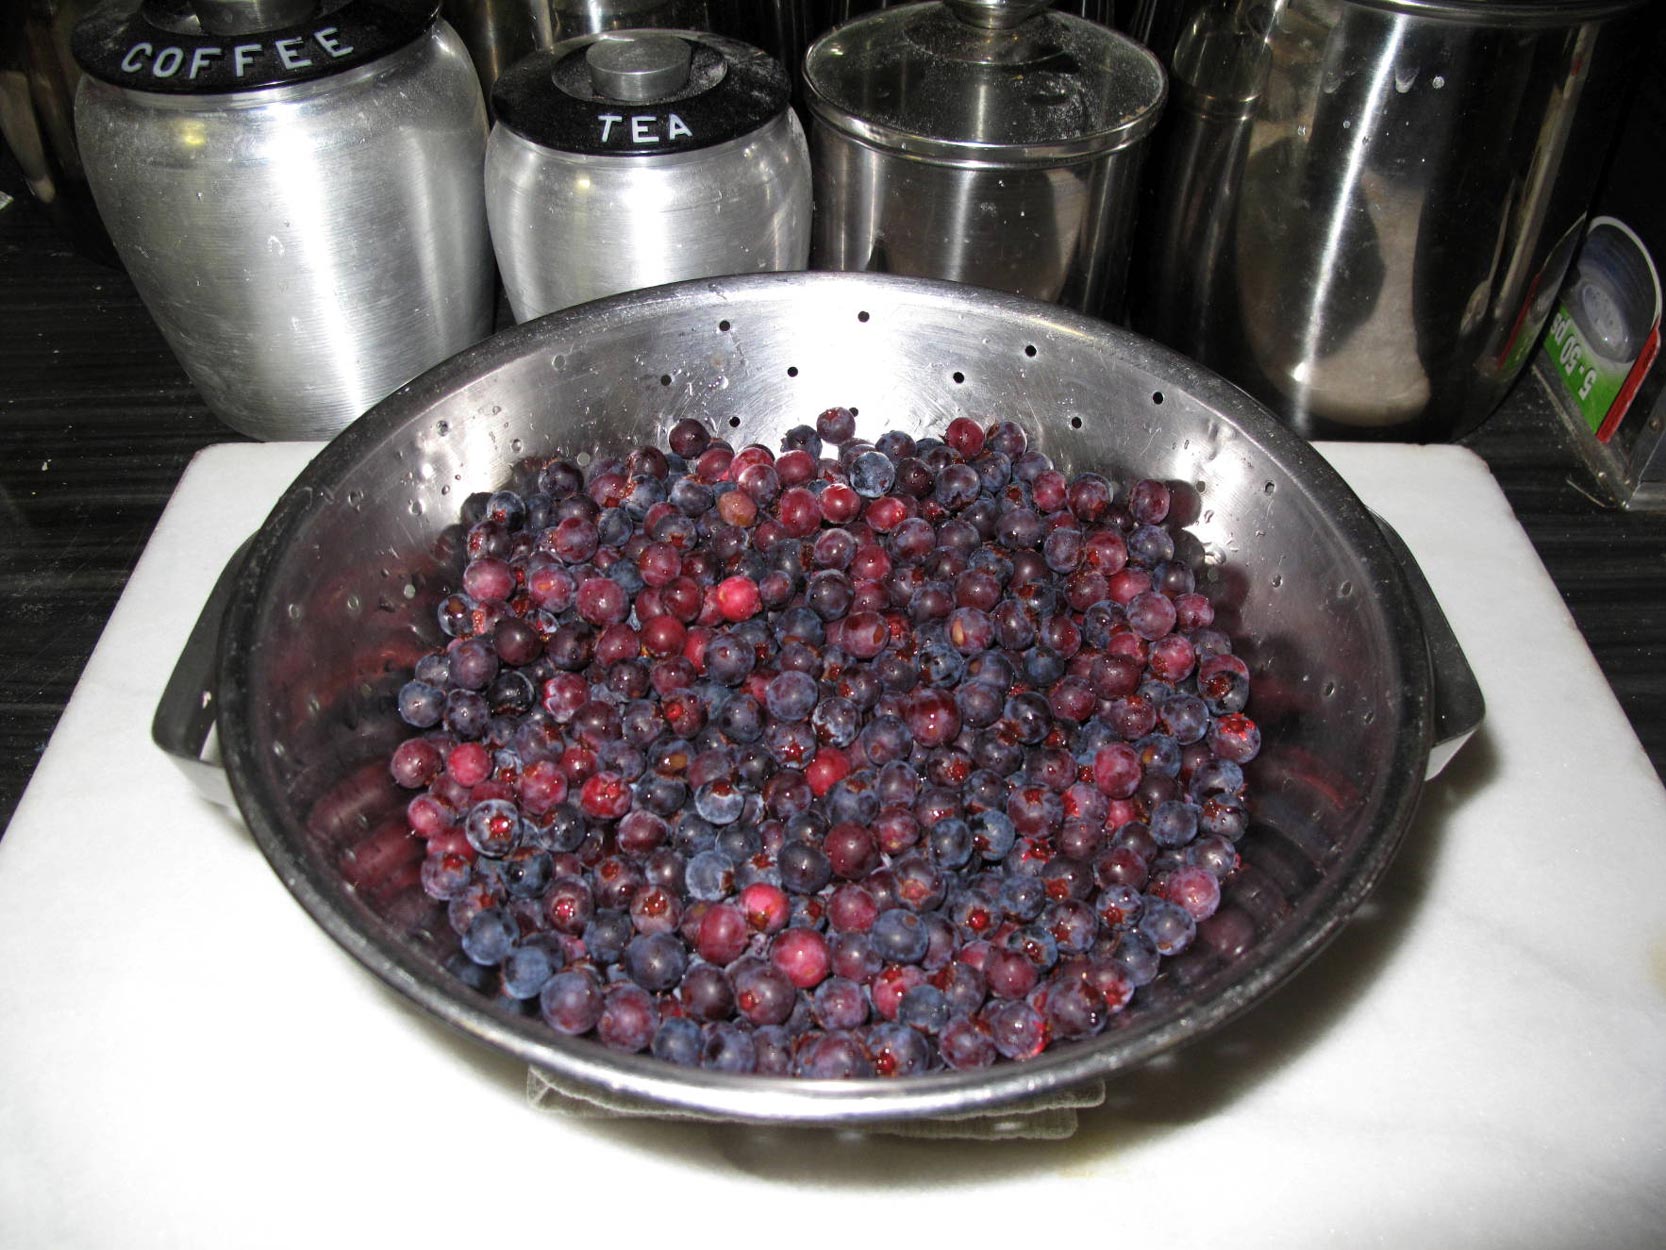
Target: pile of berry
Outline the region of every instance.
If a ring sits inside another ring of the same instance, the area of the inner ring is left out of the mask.
[[[1216,909],[1246,823],[1243,765],[1259,750],[1259,730],[1244,713],[1249,677],[1165,527],[1170,489],[1142,480],[1123,493],[1095,472],[1065,478],[1013,422],[950,421],[940,440],[893,433],[858,442],[851,411],[835,407],[785,435],[782,451],[732,447],[692,420],[623,459],[545,463],[526,494],[506,490],[470,501],[462,586],[438,607],[448,645],[421,660],[399,696],[400,715],[418,730],[390,759],[414,834],[426,841],[422,887],[446,906],[470,981],[569,1034],[686,1066],[811,1077],[896,1076],[1034,1057],[1052,1043],[1098,1035]]]

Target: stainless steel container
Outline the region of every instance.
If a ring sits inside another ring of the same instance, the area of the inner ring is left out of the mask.
[[[32,195],[56,227],[84,254],[105,264],[115,264],[115,254],[92,199],[73,132],[72,107],[81,72],[69,50],[73,28],[95,7],[95,0],[29,0],[0,7],[0,139],[11,153]]]
[[[231,427],[262,438],[310,438],[335,433],[400,384],[491,332],[495,281],[480,182],[487,127],[479,84],[460,39],[436,17],[437,3],[415,8],[353,0],[321,10],[310,0],[197,0],[196,10],[168,0],[148,0],[138,8],[106,8],[77,28],[75,51],[86,72],[76,102],[77,137],[99,212],[145,304],[209,406]]]
[[[552,12],[550,0],[442,0],[441,14],[463,40],[474,62],[488,105],[491,90],[498,76],[507,68],[533,52],[553,46],[560,36],[560,22]]]
[[[1148,262],[1133,324],[1242,384],[1307,436],[1442,440],[1460,437],[1490,414],[1530,357],[1571,257],[1624,99],[1630,52],[1625,0],[1289,0],[1276,4],[1189,0],[1170,68],[1174,95],[1154,159],[1151,224],[1140,249]]]
[[[226,579],[196,638],[157,718],[159,739],[193,756],[213,723],[239,809],[285,885],[332,936],[388,984],[478,1041],[500,1048],[602,1098],[761,1122],[868,1123],[1005,1108],[1120,1072],[1201,1035],[1266,997],[1339,930],[1385,872],[1430,775],[1480,719],[1479,691],[1411,563],[1321,456],[1237,389],[1166,348],[1070,310],[958,285],[884,276],[809,272],[709,279],[602,300],[504,331],[405,387],[324,449],[291,487]],[[1063,469],[1173,482],[1178,540],[1218,603],[1217,620],[1251,667],[1264,748],[1249,770],[1252,826],[1238,846],[1247,864],[1223,901],[1222,920],[1099,1037],[982,1071],[844,1082],[752,1077],[683,1068],[564,1036],[468,988],[445,968],[458,946],[442,907],[425,896],[386,753],[408,733],[394,706],[409,664],[441,638],[434,609],[456,579],[464,500],[507,483],[539,456],[622,455],[688,416],[705,420],[735,445],[768,444],[834,402],[859,408],[858,434],[940,432],[952,417],[997,413],[1020,421]]]
[[[595,298],[688,278],[804,268],[808,258],[811,205],[809,156],[801,125],[789,106],[789,83],[781,65],[750,45],[701,32],[640,30],[564,41],[548,53],[534,54],[503,75],[493,93],[496,116],[487,152],[485,186],[492,241],[512,311],[522,321]]]
[[[851,21],[817,40],[807,53],[804,70],[816,195],[812,267],[942,278],[1002,290],[1116,318],[1122,307],[1144,140],[1156,122],[1167,90],[1158,59],[1133,41],[1085,19],[1047,11],[1045,0],[947,0],[889,9]]]
[[[547,0],[560,28],[560,37],[567,38],[616,30],[648,27],[705,30],[710,26],[710,6],[706,0]],[[735,0],[718,0],[719,6],[732,4]]]

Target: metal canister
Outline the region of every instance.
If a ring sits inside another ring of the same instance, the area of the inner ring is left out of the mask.
[[[560,24],[550,7],[550,0],[442,0],[441,11],[443,17],[462,38],[474,61],[487,100],[498,76],[507,68],[535,50],[552,46],[561,35]]]
[[[710,28],[710,7],[707,0],[546,0],[559,24],[561,37],[568,38],[619,30],[655,27],[705,30]],[[735,0],[719,0],[719,4],[730,4]]]
[[[1431,442],[1462,437],[1494,410],[1532,355],[1574,251],[1625,99],[1632,45],[1625,19],[1637,0],[1206,0],[1187,0],[1170,66],[1174,97],[1157,140],[1149,234],[1142,228],[1141,254],[1149,260],[1133,325],[1228,376],[1309,437],[1368,437]]]
[[[492,240],[512,311],[522,321],[595,298],[688,278],[804,268],[808,258],[811,205],[809,154],[802,127],[789,106],[789,83],[782,65],[749,44],[697,31],[639,30],[565,40],[549,52],[533,54],[501,76],[492,96],[495,115],[486,161],[486,197]]]
[[[1144,141],[1157,121],[1166,96],[1165,72],[1156,57],[1126,36],[1074,15],[1048,11],[1045,0],[947,0],[880,10],[836,28],[812,44],[803,67],[817,198],[812,267],[943,278],[1047,300],[1115,319],[1122,308]]]
[[[257,437],[294,439],[330,436],[416,374],[490,333],[494,306],[493,270],[480,181],[487,129],[484,100],[466,49],[429,2],[278,0],[145,0],[141,5],[103,9],[78,26],[73,48],[85,72],[74,111],[78,142],[99,213],[141,297],[202,396],[227,425]]]

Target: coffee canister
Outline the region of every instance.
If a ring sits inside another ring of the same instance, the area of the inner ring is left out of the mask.
[[[487,152],[485,183],[491,236],[511,309],[521,321],[596,298],[689,278],[804,268],[808,260],[811,204],[809,155],[803,129],[789,105],[790,84],[782,65],[750,45],[702,31],[637,30],[571,39],[523,60],[500,77],[493,93],[494,123]]]
[[[145,0],[140,6],[109,6],[78,25],[73,48],[85,72],[75,103],[76,132],[95,203],[136,288],[196,387],[225,423],[255,437],[297,439],[331,436],[404,382],[491,332],[494,301],[493,271],[480,180],[487,129],[482,93],[465,48],[431,4],[282,0]]]
[[[803,65],[816,193],[812,267],[951,279],[1058,303],[1114,319],[1122,309],[1142,154],[1166,98],[1166,74],[1156,57],[1125,35],[1033,0],[946,0],[884,9],[841,25],[812,43]]]

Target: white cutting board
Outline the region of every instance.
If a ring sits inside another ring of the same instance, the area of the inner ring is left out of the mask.
[[[287,894],[235,817],[203,802],[147,736],[163,681],[223,563],[318,447],[314,444],[211,447],[194,460],[116,610],[0,847],[0,1247],[557,1245],[606,1236],[625,1245],[852,1245],[1237,1247],[1380,1246],[1659,1247],[1666,1229],[1666,794],[1484,464],[1463,449],[1326,445],[1321,449],[1417,554],[1480,680],[1489,709],[1485,727],[1430,789],[1398,860],[1357,921],[1285,990],[1210,1041],[1120,1082],[1064,1142],[941,1143],[847,1134],[577,1120],[528,1107],[522,1067],[457,1038],[394,996],[334,945]]]

